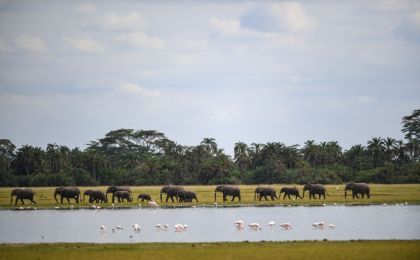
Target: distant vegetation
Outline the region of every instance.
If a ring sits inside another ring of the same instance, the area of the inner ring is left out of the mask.
[[[46,149],[25,145],[17,149],[9,139],[0,139],[0,186],[106,185],[110,184],[123,185],[200,184],[234,183],[241,184],[280,183],[304,183],[312,181],[323,183],[338,183],[352,181],[375,183],[420,183],[420,108],[402,119],[402,131],[405,135],[405,141],[392,138],[375,137],[368,141],[366,146],[358,144],[344,151],[336,141],[320,142],[309,140],[301,147],[297,145],[288,146],[280,142],[271,142],[264,144],[254,143],[250,145],[240,142],[235,144],[233,159],[220,150],[214,138],[204,138],[198,146],[184,146],[166,138],[164,134],[154,130],[144,130],[122,129],[111,131],[103,138],[90,142],[85,150],[54,144],[48,144]]]

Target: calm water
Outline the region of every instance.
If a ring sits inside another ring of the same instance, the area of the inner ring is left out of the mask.
[[[349,207],[343,206],[309,207],[277,207],[209,208],[155,209],[99,210],[34,210],[30,211],[22,210],[0,210],[0,243],[64,242],[92,242],[99,243],[122,242],[203,242],[228,241],[251,241],[270,240],[274,241],[289,240],[319,240],[323,239],[334,240],[367,239],[420,239],[420,206],[357,206]],[[236,230],[232,223],[241,218],[245,223],[256,222],[261,223],[262,231],[252,231],[247,226],[241,231]],[[283,222],[292,223],[293,229],[287,231],[277,226],[271,231],[267,223],[272,220],[279,224]],[[315,230],[311,227],[312,223],[321,221],[335,225],[336,229]],[[176,223],[188,224],[188,231],[180,233],[173,230]],[[166,231],[158,231],[154,226],[158,223],[170,225],[170,229]],[[142,228],[140,233],[134,233],[131,226],[138,223]],[[124,229],[113,233],[112,228],[120,224]],[[100,230],[101,225],[106,226],[106,233]]]

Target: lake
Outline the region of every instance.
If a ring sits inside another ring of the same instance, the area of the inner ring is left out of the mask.
[[[333,240],[372,239],[376,240],[403,239],[420,239],[420,205],[414,205],[402,206],[391,205],[387,206],[341,206],[309,207],[305,206],[287,207],[246,207],[224,208],[219,207],[209,208],[181,208],[171,209],[155,208],[140,209],[60,210],[0,210],[0,243],[76,242],[112,243],[149,242],[207,242],[230,241],[255,241],[320,240],[324,239]],[[289,221],[293,229],[285,230],[277,225],[272,229],[266,224],[270,221],[274,221],[278,224]],[[175,232],[174,224],[188,224],[187,232]],[[232,222],[240,219],[245,222],[245,229],[237,230]],[[324,221],[326,227],[322,230],[313,228],[312,223]],[[261,230],[250,230],[248,224],[252,222],[258,222],[261,226]],[[154,226],[158,224],[169,224],[169,231],[161,231]],[[132,228],[135,223],[141,226],[141,232],[135,233]],[[122,230],[111,231],[118,225],[123,226]],[[330,223],[335,225],[335,229],[327,227]],[[105,226],[105,230],[101,230],[99,226]]]

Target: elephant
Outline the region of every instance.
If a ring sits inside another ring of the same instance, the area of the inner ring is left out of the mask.
[[[114,200],[114,195],[117,198],[118,202],[124,202],[124,198],[125,200],[126,198],[127,202],[132,202],[132,199],[131,192],[127,191],[116,191],[115,193],[114,191],[113,198],[113,202]]]
[[[303,189],[303,194],[302,198],[304,198],[305,192],[307,190],[309,190],[309,198],[311,199],[313,195],[314,200],[317,197],[314,195],[318,194],[319,195],[319,199],[321,199],[321,196],[323,196],[325,200],[326,196],[325,198],[327,191],[326,193],[326,188],[321,184],[315,184],[309,183],[305,185]]]
[[[350,182],[352,183],[347,183],[345,187],[345,199],[347,195],[347,190],[351,190],[353,199],[356,197],[358,200],[359,198],[358,194],[361,194],[363,199],[365,194],[366,194],[368,199],[370,198],[370,188],[368,184],[366,183],[358,183]]]
[[[258,198],[260,202],[263,196],[267,202],[268,201],[267,196],[270,196],[271,198],[271,200],[273,200],[277,199],[277,196],[275,190],[271,187],[258,187],[255,189],[254,196],[254,201]]]
[[[178,193],[179,198],[179,202],[192,202],[193,199],[195,199],[197,203],[198,201],[197,196],[195,192],[192,191],[182,190]]]
[[[170,186],[165,186],[161,188],[160,193],[160,199],[162,202],[162,194],[166,194],[166,202],[168,202],[168,200],[170,197],[173,203],[174,201],[173,197],[175,197],[177,202],[178,202],[179,198],[178,200],[179,196],[178,195],[180,191],[184,190],[184,188],[180,186],[176,186],[168,185]]]
[[[226,197],[228,196],[232,196],[232,202],[237,197],[240,202],[241,200],[240,188],[235,186],[227,185],[218,185],[215,190],[214,198],[216,202],[216,192],[222,192],[223,196],[223,201],[227,201]]]
[[[283,187],[280,191],[280,195],[278,196],[281,196],[281,193],[284,193],[283,200],[288,196],[289,199],[291,199],[290,195],[291,195],[295,196],[296,200],[298,198],[302,199],[302,198],[299,194],[299,190],[295,187]]]
[[[16,189],[13,189],[11,192],[11,198],[10,205],[12,204],[13,196],[16,196],[15,205],[17,205],[18,200],[20,200],[23,206],[24,204],[24,199],[30,200],[33,204],[35,204],[37,203],[33,200],[35,193],[32,189],[26,188],[20,188]]]
[[[140,198],[142,203],[144,200],[149,201],[151,201],[151,196],[147,194],[142,194],[138,195],[138,200],[137,200],[138,202]]]
[[[130,187],[126,186],[117,186],[111,185],[113,186],[108,187],[106,191],[106,199],[108,194],[108,193],[112,193],[113,194],[112,199],[112,203],[114,203],[114,193],[117,191],[129,191],[127,192],[131,193],[131,191]]]
[[[97,190],[86,190],[83,194],[83,198],[84,200],[84,196],[87,195],[89,196],[89,203],[94,203],[92,202],[101,203],[107,203],[108,201],[104,192]]]
[[[72,187],[59,187],[55,189],[54,196],[56,202],[58,203],[57,198],[57,194],[60,195],[61,199],[61,204],[63,203],[63,199],[66,198],[68,202],[69,203],[70,203],[70,199],[75,199],[76,203],[79,203],[79,199],[82,199],[80,190],[78,187],[74,187],[70,186]]]

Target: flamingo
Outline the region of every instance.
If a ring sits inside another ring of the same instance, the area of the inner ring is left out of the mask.
[[[184,224],[176,224],[175,226],[174,224],[175,230],[175,232],[182,232],[187,230],[187,226],[186,224],[182,225]]]
[[[157,230],[158,231],[162,231],[163,229],[163,225],[161,224],[156,224],[155,226]]]
[[[261,225],[258,223],[250,223],[249,225],[250,229],[255,230],[253,231],[261,230]]]
[[[274,230],[273,229],[276,224],[274,221],[270,221],[269,220],[268,225],[270,228],[270,230]]]
[[[163,227],[164,227],[164,231],[167,231],[169,229],[169,225],[168,224],[164,224]]]
[[[285,230],[287,230],[292,229],[292,225],[289,223],[281,223],[280,226]]]
[[[134,231],[137,233],[139,233],[141,231],[141,227],[137,224],[135,224],[132,226]]]
[[[117,230],[123,230],[123,227],[119,225],[115,227]]]
[[[238,220],[233,223],[235,226],[237,230],[242,230],[244,227],[244,221],[242,220]]]
[[[330,224],[327,226],[331,229],[335,229],[335,225],[334,224]]]
[[[312,225],[315,229],[319,229],[323,230],[324,228],[325,222],[315,222],[317,223],[313,223]]]
[[[156,202],[152,200],[153,201],[149,201],[149,206],[155,207],[159,206],[158,205]]]
[[[100,226],[101,233],[107,233],[106,228],[103,224],[102,226]]]

